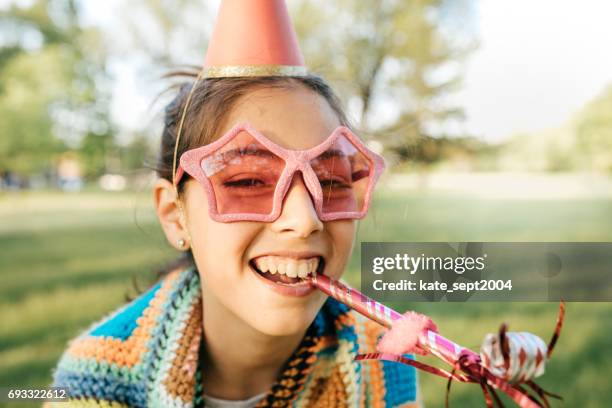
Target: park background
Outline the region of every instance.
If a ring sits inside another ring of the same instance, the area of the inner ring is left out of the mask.
[[[388,0],[347,1],[287,0],[308,65],[329,80],[342,97],[352,121],[372,149],[380,150],[392,167],[383,179],[371,213],[359,226],[358,241],[612,241],[612,56],[607,50],[612,39],[611,6],[599,1]],[[39,387],[50,384],[52,369],[69,339],[153,282],[156,269],[177,255],[164,240],[153,211],[150,190],[163,110],[171,95],[163,91],[173,83],[161,77],[174,68],[201,63],[219,1],[194,0],[74,1],[66,0],[0,1],[0,322],[0,386]],[[609,375],[612,371],[612,305],[601,303],[569,303],[564,331],[541,385],[566,397],[563,406],[602,407],[612,403]],[[557,305],[552,303],[391,304],[398,309],[413,308],[432,316],[445,335],[476,350],[486,332],[495,332],[502,320],[518,331],[531,331],[548,340],[555,321]],[[427,374],[420,374],[423,399],[427,407],[443,406],[446,382]],[[450,404],[462,407],[483,404],[478,386],[454,385]],[[345,277],[352,284],[359,285],[359,245]]]

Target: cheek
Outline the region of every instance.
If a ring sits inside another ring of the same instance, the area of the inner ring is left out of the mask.
[[[195,186],[188,193],[186,207],[186,216],[187,226],[190,234],[192,251],[199,270],[205,278],[211,281],[230,278],[243,271],[244,255],[245,251],[262,228],[258,223],[239,222],[233,223],[222,223],[212,220],[209,215],[204,190]]]
[[[354,220],[342,220],[340,221],[327,222],[325,227],[329,235],[333,249],[333,264],[329,271],[331,276],[337,278],[341,276],[345,269],[350,259],[355,239],[357,222]]]

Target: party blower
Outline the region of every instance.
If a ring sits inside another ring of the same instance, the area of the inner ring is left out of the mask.
[[[548,345],[536,335],[525,332],[508,332],[506,325],[502,325],[498,334],[487,334],[481,348],[480,355],[440,335],[434,322],[426,316],[412,311],[401,314],[349,287],[324,275],[316,275],[311,282],[316,288],[372,320],[390,329],[383,337],[377,347],[379,352],[358,355],[355,360],[381,359],[411,365],[419,369],[448,379],[446,401],[448,408],[450,387],[453,380],[461,382],[478,383],[482,389],[487,407],[504,406],[495,390],[500,390],[506,394],[519,406],[525,408],[550,407],[547,397],[562,398],[544,390],[532,380],[544,373],[546,362],[550,357],[561,330],[565,311],[565,304],[561,301],[555,331]],[[408,353],[414,353],[422,355],[432,354],[452,366],[452,371],[427,365],[403,356]]]

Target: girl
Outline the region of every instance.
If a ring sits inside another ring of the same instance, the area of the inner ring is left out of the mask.
[[[156,212],[168,241],[186,256],[187,262],[169,272],[155,286],[72,341],[54,373],[54,386],[67,387],[71,402],[94,406],[170,406],[255,407],[416,406],[415,372],[411,367],[382,361],[354,362],[355,354],[374,351],[381,329],[374,323],[366,321],[309,285],[308,277],[318,273],[337,279],[344,273],[354,243],[357,218],[364,216],[381,166],[380,158],[365,148],[349,129],[346,117],[335,94],[323,80],[305,72],[283,0],[227,0],[223,1],[204,70],[191,82],[183,86],[174,100],[167,108],[159,158],[158,179],[153,189]],[[263,52],[251,52],[261,43]],[[267,52],[266,62],[258,59]],[[228,45],[229,37],[239,38]]]

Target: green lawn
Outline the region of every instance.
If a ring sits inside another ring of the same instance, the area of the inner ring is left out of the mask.
[[[50,372],[69,339],[92,322],[124,302],[126,296],[134,295],[133,279],[143,287],[155,277],[153,269],[173,256],[155,222],[148,195],[127,193],[115,194],[90,192],[79,194],[39,193],[0,195],[0,318],[2,322],[0,334],[0,386],[46,386],[50,380]],[[445,194],[381,192],[369,217],[360,224],[358,241],[612,241],[612,199],[595,199],[546,201],[508,200],[487,200]],[[540,383],[551,391],[561,393],[566,399],[564,406],[599,407],[612,403],[612,389],[608,376],[612,371],[612,339],[612,304],[574,303],[568,305],[565,328],[554,357]],[[466,346],[477,349],[485,333],[496,331],[502,321],[509,322],[511,329],[532,331],[547,340],[553,328],[558,305],[550,303],[487,303],[447,304],[415,303],[395,306],[398,310],[412,308],[431,315],[438,324],[442,333]],[[446,383],[436,377],[422,373],[420,379],[424,399],[428,407],[443,406]],[[453,385],[451,404],[458,407],[482,406],[482,398],[477,385]],[[350,283],[359,284],[359,247],[358,243],[347,274]]]

